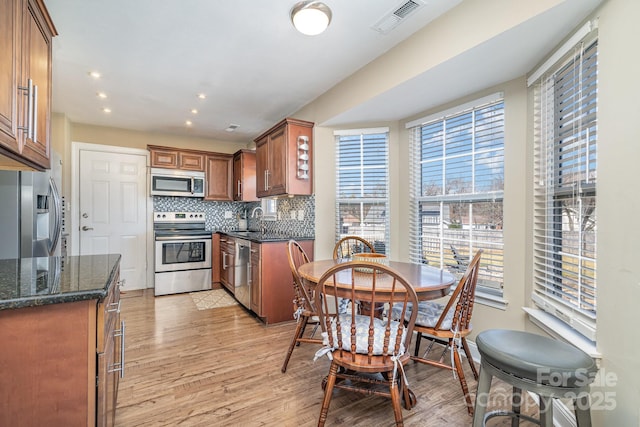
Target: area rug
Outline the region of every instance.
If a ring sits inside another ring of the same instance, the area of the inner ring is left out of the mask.
[[[203,310],[222,307],[232,306],[237,304],[237,302],[233,296],[228,293],[225,289],[217,289],[208,291],[192,292],[190,294],[198,310]]]

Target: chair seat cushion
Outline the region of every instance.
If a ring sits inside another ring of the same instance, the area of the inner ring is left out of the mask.
[[[569,344],[550,338],[527,332],[495,329],[481,332],[476,338],[476,344],[481,356],[482,363],[487,362],[501,370],[521,378],[529,379],[539,384],[574,388],[587,385],[592,382],[597,371],[597,367],[594,360],[587,354],[581,350]]]
[[[443,304],[431,301],[421,301],[418,305],[418,313],[416,319],[415,325],[433,328],[439,319],[445,307]],[[447,314],[441,328],[446,330],[451,328],[453,318],[455,311],[455,307],[452,307]],[[402,306],[396,304],[393,308],[393,318],[396,319],[400,317]],[[409,320],[412,308],[409,302],[407,311],[405,315],[405,320]]]
[[[369,327],[370,317],[363,315],[356,315],[356,353],[364,354],[368,354]],[[383,353],[385,335],[387,322],[377,318],[373,318],[374,326],[373,355],[382,355]],[[351,320],[352,318],[350,314],[340,314],[340,318],[342,341],[342,350],[351,351]],[[391,354],[395,345],[395,341],[400,323],[396,321],[391,321],[389,343],[389,354]],[[334,349],[339,348],[338,343],[336,321],[332,321],[332,329]],[[406,335],[406,328],[403,327],[402,336],[403,343]],[[398,354],[404,354],[404,346],[403,345]],[[325,346],[329,345],[328,338],[325,337]]]

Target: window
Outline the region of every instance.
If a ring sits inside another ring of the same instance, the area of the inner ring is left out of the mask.
[[[564,322],[591,340],[595,342],[596,298],[596,246],[597,94],[597,41],[578,43],[566,56],[538,80],[534,87],[535,112],[534,195],[534,286],[532,299],[536,305]]]
[[[496,94],[438,115],[435,119],[423,119],[406,126],[411,128],[412,159],[411,206],[412,213],[411,230],[411,257],[413,262],[425,263],[463,275],[468,263],[479,248],[484,250],[478,282],[478,289],[495,296],[502,296],[503,268],[503,200],[504,178],[504,103],[501,94]]]
[[[336,195],[336,241],[347,235],[357,235],[373,243],[377,253],[388,253],[389,233],[388,215],[389,193],[388,128],[383,128],[336,132],[336,156],[337,172]]]

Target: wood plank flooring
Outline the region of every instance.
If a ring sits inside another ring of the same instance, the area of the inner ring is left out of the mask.
[[[266,326],[239,305],[198,311],[189,293],[155,297],[152,290],[128,292],[122,295],[122,317],[126,323],[126,376],[120,381],[115,426],[312,426],[317,424],[322,397],[321,381],[328,371],[329,362],[326,356],[313,363],[313,356],[318,347],[311,344],[303,344],[295,350],[285,374],[279,371],[295,327],[295,322]],[[417,406],[410,410],[402,410],[406,427],[471,426],[458,380],[452,378],[452,372],[410,362],[406,370],[410,385],[418,400]],[[329,411],[327,425],[366,426],[393,426],[394,420],[390,400],[375,396],[365,396],[336,390]],[[508,396],[508,386],[497,384],[491,389],[497,396]],[[476,383],[467,365],[468,386],[475,392]],[[492,420],[491,425],[510,425],[504,420]]]

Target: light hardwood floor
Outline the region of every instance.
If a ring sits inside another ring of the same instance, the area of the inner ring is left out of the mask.
[[[293,322],[271,326],[266,326],[239,305],[198,311],[189,293],[154,298],[152,290],[123,293],[122,317],[126,322],[126,370],[119,389],[115,426],[312,426],[317,424],[322,397],[321,381],[328,371],[329,361],[325,356],[314,362],[313,357],[317,347],[312,344],[303,344],[295,350],[286,373],[281,373],[280,369],[295,326]],[[411,410],[402,410],[406,427],[471,426],[458,380],[453,378],[451,372],[410,362],[406,370],[410,386],[417,396],[418,404]],[[391,402],[383,397],[359,395],[338,390],[334,392],[326,425],[365,426],[393,426],[394,422]],[[493,387],[498,402],[508,400],[508,387],[498,384]],[[470,389],[475,393],[476,383],[467,365],[466,374]],[[506,420],[497,422],[493,419],[491,425],[507,425]]]

